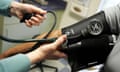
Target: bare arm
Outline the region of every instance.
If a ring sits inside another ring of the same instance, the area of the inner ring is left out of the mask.
[[[11,48],[10,48],[1,54],[0,55],[0,59],[5,58],[18,53],[23,53],[28,51],[32,49],[31,48],[36,44],[36,42],[33,42],[29,43],[25,43],[19,44]],[[61,30],[56,30],[52,32],[48,37],[48,38],[52,38],[61,36],[62,34],[61,35]],[[45,33],[41,35],[36,38],[37,39],[41,39],[47,34]]]

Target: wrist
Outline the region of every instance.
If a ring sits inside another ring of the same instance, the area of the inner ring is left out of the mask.
[[[30,60],[31,62],[31,64],[33,64],[40,61],[44,60],[44,55],[42,54],[37,50],[30,52],[26,54]]]
[[[12,1],[11,5],[10,6],[10,12],[11,16],[17,16],[17,12],[21,10],[22,6],[21,4],[23,4],[15,1]]]

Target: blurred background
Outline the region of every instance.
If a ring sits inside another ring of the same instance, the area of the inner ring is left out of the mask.
[[[54,28],[57,29],[62,28],[73,24],[83,19],[92,15],[97,12],[102,10],[108,7],[116,5],[120,2],[120,0],[17,0],[17,1],[25,3],[29,3],[37,6],[46,10],[50,10],[55,12],[57,17],[57,26]],[[30,39],[36,35],[46,32],[48,32],[52,26],[54,21],[54,19],[53,15],[49,14],[47,14],[47,17],[45,21],[40,26],[31,28],[26,27],[24,23],[20,23],[20,22],[17,18],[13,17],[12,18],[4,17],[0,16],[0,33],[5,36],[10,38],[19,39]],[[56,72],[56,69],[58,70],[57,72],[70,72],[71,70],[68,63],[66,59],[61,59],[59,60],[47,60],[43,62],[44,67],[43,65],[44,72]],[[1,53],[10,48],[18,44],[15,43],[12,43],[6,42],[0,40],[0,51]],[[79,71],[80,72],[99,72],[99,68],[103,65],[99,65],[86,69]],[[41,72],[40,68],[38,67],[31,70],[29,71],[32,72]]]

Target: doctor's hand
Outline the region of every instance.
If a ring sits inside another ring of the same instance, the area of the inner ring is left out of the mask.
[[[66,35],[62,35],[64,36],[60,36],[55,42],[47,44],[40,45],[40,47],[33,51],[27,54],[26,54],[30,60],[33,65],[35,63],[41,61],[45,59],[53,59],[66,58],[67,57],[65,53],[64,55],[64,53],[60,51],[61,46],[64,42],[66,39]]]
[[[29,4],[21,3],[14,1],[11,3],[11,6],[10,11],[11,15],[18,17],[20,20],[23,19],[24,13],[30,13],[34,14],[32,13],[36,14],[30,18],[31,19],[25,20],[25,22],[26,26],[30,27],[34,26],[38,26],[41,22],[42,23],[45,18],[45,14],[48,13],[46,11],[33,5]],[[42,15],[42,16],[41,17],[41,15]]]

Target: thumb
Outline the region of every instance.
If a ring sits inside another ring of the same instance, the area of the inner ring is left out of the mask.
[[[35,6],[32,7],[33,11],[34,12],[40,14],[46,14],[47,12],[47,11]]]
[[[57,47],[58,47],[62,44],[64,43],[67,38],[67,36],[65,35],[60,36],[55,42],[54,42],[56,46]]]

